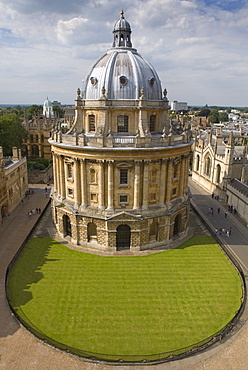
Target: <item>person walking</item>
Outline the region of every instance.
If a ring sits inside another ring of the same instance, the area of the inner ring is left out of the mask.
[[[229,230],[229,235],[231,236],[232,231],[232,227],[230,227]]]
[[[225,218],[227,218],[227,211],[225,211]]]
[[[218,214],[220,213],[220,208],[219,206],[217,210]]]

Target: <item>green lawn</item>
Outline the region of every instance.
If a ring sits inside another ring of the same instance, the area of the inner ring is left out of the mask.
[[[114,256],[99,256],[71,250],[65,246],[49,238],[40,239],[36,238],[31,239],[9,276],[9,299],[20,317],[26,315],[33,326],[39,328],[41,332],[61,343],[87,351],[106,354],[121,355],[146,355],[171,351],[194,344],[214,334],[230,321],[240,307],[242,294],[242,285],[239,275],[225,255],[211,237],[199,236],[190,239],[178,248],[145,256]]]

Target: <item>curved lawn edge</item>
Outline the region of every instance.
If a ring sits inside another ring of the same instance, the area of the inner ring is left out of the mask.
[[[80,349],[60,342],[48,336],[33,324],[20,307],[17,309],[14,308],[9,298],[9,291],[7,282],[6,280],[7,294],[7,298],[11,309],[19,321],[32,333],[40,339],[55,347],[67,352],[78,355],[78,356],[93,360],[98,360],[112,363],[127,362],[134,362],[138,363],[149,362],[163,362],[173,359],[185,357],[202,350],[219,340],[221,332],[227,333],[231,328],[233,321],[237,321],[242,312],[243,308],[245,288],[244,287],[244,277],[241,270],[239,273],[243,282],[243,297],[241,297],[241,306],[237,312],[230,321],[214,334],[195,343],[185,347],[161,353],[151,354],[137,354],[131,355],[123,354],[125,355],[114,354],[98,353]],[[185,243],[177,248],[180,249],[184,249],[183,245],[187,244],[189,240]],[[9,276],[9,272],[8,270],[7,280]],[[167,252],[158,252],[162,254]]]

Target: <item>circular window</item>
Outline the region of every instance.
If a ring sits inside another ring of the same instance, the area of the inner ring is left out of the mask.
[[[98,81],[97,78],[93,77],[91,77],[90,80],[92,85],[96,85]]]
[[[150,86],[153,86],[155,81],[155,77],[154,79],[153,77],[149,79],[149,82]]]
[[[127,78],[125,76],[121,76],[119,79],[121,84],[124,85],[127,83]]]

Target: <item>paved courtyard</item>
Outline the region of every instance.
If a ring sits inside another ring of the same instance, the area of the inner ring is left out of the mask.
[[[9,217],[5,218],[0,228],[0,323],[0,369],[10,370],[15,369],[21,370],[46,369],[54,370],[81,369],[97,370],[104,369],[118,369],[122,370],[130,368],[140,370],[146,369],[163,370],[185,369],[192,370],[246,370],[248,366],[248,353],[246,349],[248,344],[248,323],[246,322],[247,312],[243,316],[241,329],[234,332],[229,339],[202,353],[182,360],[151,366],[113,366],[85,361],[55,349],[43,343],[32,335],[18,323],[10,311],[5,296],[5,288],[4,283],[7,266],[26,237],[37,221],[40,216],[36,213],[29,218],[28,211],[38,208],[44,209],[49,200],[45,195],[45,186],[37,185],[30,188],[36,193],[24,199]],[[51,214],[48,208],[34,232],[33,236],[50,236],[59,240],[55,232],[51,218]],[[238,245],[242,252],[242,238],[247,236],[247,229],[237,218],[233,221],[230,214],[229,221],[234,223],[235,232],[230,239],[233,245]],[[207,230],[197,218],[191,211],[188,234],[208,234]],[[204,207],[209,207],[209,198],[202,191],[201,202],[205,202]],[[222,224],[225,220],[221,218],[217,220]],[[225,210],[225,204],[220,206]]]

